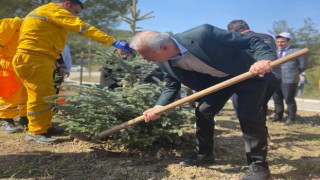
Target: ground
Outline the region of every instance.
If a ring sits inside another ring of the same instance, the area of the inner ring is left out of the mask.
[[[107,144],[96,144],[77,140],[67,135],[56,137],[59,139],[58,143],[51,145],[44,145],[33,142],[27,142],[24,140],[25,132],[10,135],[0,132],[0,179],[66,179],[70,180],[91,179],[148,179],[152,180],[165,179],[209,179],[239,179],[247,170],[242,139],[238,121],[230,118],[233,112],[230,107],[225,107],[221,115],[216,117],[217,121],[216,125],[215,140],[215,155],[216,163],[211,165],[196,167],[184,167],[179,164],[180,159],[193,150],[193,142],[194,130],[192,124],[183,126],[186,130],[180,142],[175,144],[155,144],[154,147],[142,151],[134,150],[131,151],[110,149]],[[272,179],[295,179],[299,180],[312,179],[320,179],[320,153],[319,149],[320,141],[320,126],[319,113],[299,111],[299,117],[296,124],[289,126],[285,126],[281,123],[268,122],[269,129],[273,144],[269,146],[268,160],[272,174]]]

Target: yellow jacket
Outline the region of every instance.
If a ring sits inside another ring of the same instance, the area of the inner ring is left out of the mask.
[[[6,76],[10,75],[7,73],[13,73],[12,60],[13,56],[15,55],[18,44],[19,34],[20,28],[22,23],[22,19],[18,17],[14,17],[16,18],[9,18],[1,19],[0,22],[0,76]]]
[[[17,46],[18,46],[19,33],[22,22],[22,19],[18,17],[14,17],[16,18],[9,18],[1,19],[0,22],[0,58],[10,58],[10,61],[14,55],[15,55]]]
[[[60,54],[63,50],[66,43],[66,39],[68,31],[75,32],[104,44],[110,45],[115,42],[114,38],[108,35],[91,25],[83,21],[79,18],[57,4],[55,3],[49,3],[39,7],[34,10],[27,15],[23,23],[20,34],[20,43],[18,47],[18,51],[22,50],[31,51],[35,51],[47,55],[51,56],[58,60]]]

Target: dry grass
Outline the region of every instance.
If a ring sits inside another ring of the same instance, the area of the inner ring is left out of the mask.
[[[215,137],[215,149],[216,163],[211,165],[198,167],[183,167],[178,164],[181,157],[193,150],[192,144],[193,130],[192,125],[185,125],[186,133],[183,137],[182,143],[178,145],[167,144],[157,145],[144,151],[136,151],[116,150],[108,149],[108,144],[94,144],[75,140],[66,135],[58,137],[59,141],[53,145],[43,145],[31,142],[26,142],[24,139],[25,133],[21,133],[9,135],[0,132],[0,179],[66,179],[70,180],[89,179],[209,179],[239,179],[246,170],[246,164],[244,154],[244,150],[238,121],[229,119],[233,111],[227,107],[223,110],[223,115],[216,117],[217,121]],[[273,179],[295,179],[299,180],[310,179],[320,179],[320,153],[319,149],[320,143],[320,123],[319,114],[315,113],[299,111],[299,115],[303,117],[298,119],[298,123],[291,126],[284,126],[280,123],[268,123],[269,129],[274,145],[270,147],[268,158]]]

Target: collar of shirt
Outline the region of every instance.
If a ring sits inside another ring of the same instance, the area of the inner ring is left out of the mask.
[[[280,49],[277,51],[281,52],[279,51],[286,52],[290,47],[291,46],[287,46],[287,47],[283,49]]]
[[[180,52],[178,55],[173,56],[168,60],[172,61],[176,61],[182,59],[184,55],[184,52],[185,54],[188,50],[179,43],[176,39],[172,38],[171,38],[177,46]]]

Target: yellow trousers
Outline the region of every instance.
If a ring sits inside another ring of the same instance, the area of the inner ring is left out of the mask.
[[[26,90],[22,84],[21,80],[20,80],[14,72],[12,65],[12,57],[8,56],[9,57],[4,57],[0,58],[0,93],[0,118],[7,119],[11,119],[17,116],[18,115],[20,115],[20,117],[26,116],[26,109],[27,95]]]
[[[13,66],[16,73],[20,79],[22,79],[24,84],[27,91],[28,98],[27,105],[27,117],[29,121],[28,128],[29,126],[29,134],[39,134],[46,133],[51,126],[52,112],[52,107],[45,102],[45,97],[55,95],[55,91],[53,85],[53,72],[55,68],[55,59],[52,57],[44,55],[39,53],[26,51],[28,52],[17,52],[13,60]]]
[[[27,116],[26,105],[27,99],[27,95],[25,87],[22,84],[11,96],[7,97],[1,97],[0,95],[0,118],[7,119],[11,119],[19,115],[20,117]]]

